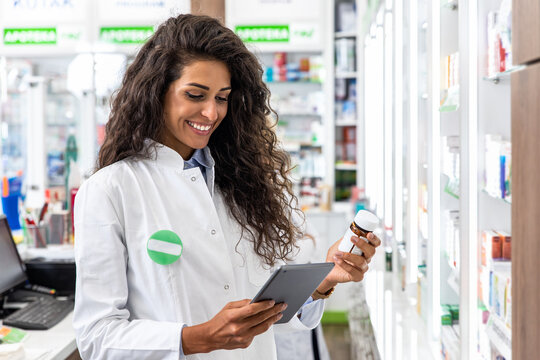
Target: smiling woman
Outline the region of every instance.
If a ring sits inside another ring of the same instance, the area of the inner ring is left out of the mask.
[[[262,80],[263,71],[255,56],[248,51],[238,36],[214,19],[204,16],[180,15],[164,22],[143,46],[130,66],[114,99],[103,145],[99,152],[98,169],[78,190],[74,210],[77,281],[74,320],[78,349],[84,359],[178,359],[190,354],[211,353],[195,359],[243,359],[276,360],[276,351],[272,325],[280,319],[287,304],[277,304],[272,300],[249,303],[261,286],[260,277],[269,277],[272,267],[298,259],[300,244],[304,239],[304,224],[292,191],[289,157],[279,146],[270,121],[269,92]],[[365,256],[337,252],[338,241],[328,252],[327,260],[337,264],[297,314],[284,326],[297,330],[314,328],[319,323],[324,307],[323,298],[328,297],[337,283],[361,280],[379,239],[372,237],[358,244]]]

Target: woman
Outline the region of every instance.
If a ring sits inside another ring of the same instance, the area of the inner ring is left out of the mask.
[[[275,359],[275,347],[271,327],[281,316],[284,305],[268,301],[250,304],[250,299],[269,276],[272,267],[292,260],[301,246],[302,222],[290,220],[299,218],[288,177],[289,159],[278,147],[275,135],[267,121],[270,114],[269,92],[262,81],[262,70],[257,60],[234,33],[209,17],[182,15],[164,22],[141,49],[125,74],[122,85],[113,102],[104,143],[99,153],[98,170],[79,190],[75,206],[77,285],[74,321],[79,351],[84,359],[177,359],[191,354],[193,359]],[[327,260],[336,262],[336,266],[301,310],[286,326],[293,329],[308,329],[316,326],[322,314],[323,302],[315,298],[326,296],[337,283],[361,280],[380,240],[372,236],[370,244],[361,240],[358,244],[366,256],[338,253],[335,245],[329,250]]]

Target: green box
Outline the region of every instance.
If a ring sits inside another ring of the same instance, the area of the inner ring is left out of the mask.
[[[459,323],[459,305],[449,305],[449,309],[452,316],[452,319],[454,323]]]
[[[441,305],[441,324],[444,325],[452,325],[452,315],[449,307],[450,306],[442,304],[444,305]]]

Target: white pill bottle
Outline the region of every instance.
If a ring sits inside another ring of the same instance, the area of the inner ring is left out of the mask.
[[[367,242],[367,237],[368,233],[373,232],[377,227],[379,223],[377,216],[370,212],[365,210],[359,210],[350,225],[343,237],[339,246],[337,250],[344,252],[352,252],[355,247],[354,243],[351,242],[351,237],[356,235]],[[357,248],[354,252],[356,254],[362,254],[361,250]]]

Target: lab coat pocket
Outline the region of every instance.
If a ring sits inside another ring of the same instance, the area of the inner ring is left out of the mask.
[[[252,253],[247,255],[246,262],[249,282],[256,287],[259,288],[263,285],[270,276],[272,272],[268,265],[263,265],[262,261],[259,257]]]

